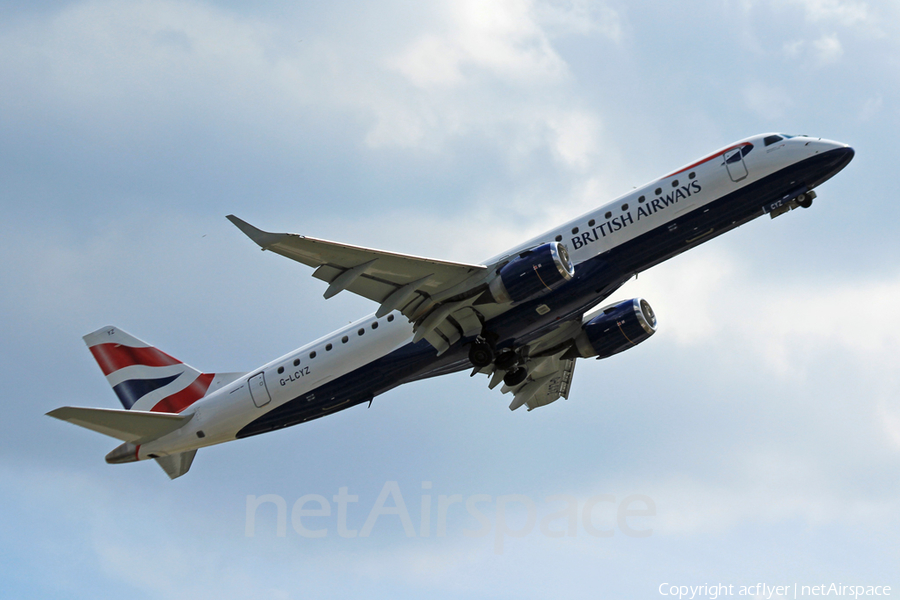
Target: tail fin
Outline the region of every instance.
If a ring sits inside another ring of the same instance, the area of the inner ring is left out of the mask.
[[[115,327],[107,326],[83,337],[85,342],[125,409],[132,410],[172,413],[181,412],[211,391],[236,379],[240,374],[224,374],[204,373]]]

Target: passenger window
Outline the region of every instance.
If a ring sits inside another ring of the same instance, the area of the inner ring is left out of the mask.
[[[394,316],[395,315],[391,314],[387,316],[387,320],[388,322],[392,322],[394,320]]]
[[[371,327],[373,330],[378,328],[378,322],[376,321],[371,324]]]
[[[309,354],[309,358],[312,359],[314,359],[316,357],[316,353],[317,352],[313,351]]]
[[[576,227],[572,229],[572,234],[574,235],[578,233],[580,228]]]
[[[300,362],[300,359],[298,358],[293,361],[293,366],[299,366]]]
[[[592,227],[595,225],[596,221],[593,219],[592,219],[588,222],[588,226],[591,227]]]
[[[279,374],[283,374],[285,369],[283,368],[285,367],[281,366],[277,369],[277,373]]]
[[[330,351],[333,347],[334,346],[330,343],[328,343],[325,348],[327,350],[325,351]]]
[[[358,331],[358,335],[361,336],[365,333],[365,329],[364,328],[360,328]]]
[[[558,242],[562,241],[562,235],[558,235],[555,237],[555,241]]]
[[[347,343],[349,340],[348,336],[343,336],[341,341],[343,342],[341,343]]]

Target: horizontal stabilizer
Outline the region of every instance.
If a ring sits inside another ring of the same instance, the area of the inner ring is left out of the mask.
[[[115,409],[71,407],[62,407],[46,413],[47,415],[126,442],[142,442],[159,438],[181,427],[191,419],[193,414],[178,414]]]

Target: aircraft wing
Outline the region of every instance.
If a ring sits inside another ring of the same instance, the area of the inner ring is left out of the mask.
[[[313,276],[330,284],[324,295],[327,299],[345,289],[381,304],[376,314],[379,318],[397,308],[413,322],[433,309],[441,300],[441,296],[475,276],[472,287],[476,287],[488,270],[486,266],[443,261],[343,244],[295,234],[265,232],[232,215],[226,217],[264,250],[268,250],[315,268]]]

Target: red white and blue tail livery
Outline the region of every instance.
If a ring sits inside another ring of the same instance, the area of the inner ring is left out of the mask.
[[[83,338],[124,409],[62,407],[47,414],[123,441],[105,459],[116,464],[154,458],[172,479],[186,473],[197,449],[310,421],[361,404],[404,383],[469,369],[513,397],[508,408],[533,410],[569,396],[577,358],[606,358],[641,343],[656,332],[657,318],[648,301],[638,298],[600,305],[634,275],[762,215],[777,217],[798,208],[810,208],[818,187],[848,165],[855,153],[847,144],[803,136],[770,133],[750,137],[723,148],[479,264],[452,262],[371,249],[293,234],[265,232],[230,214],[228,218],[258,246],[315,269],[312,276],[327,283],[326,299],[346,290],[376,302],[376,312],[247,373],[204,373],[114,327],[105,327]]]
[[[106,456],[109,462],[130,462],[138,459],[141,444],[146,440],[155,439],[179,428],[190,419],[192,415],[178,415],[208,394],[241,377],[244,373],[203,373],[154,347],[115,327],[108,326],[83,337],[90,351],[125,410],[116,410],[64,407],[48,414],[127,442]],[[196,449],[183,453],[154,457],[172,479],[188,471]]]
[[[179,413],[206,395],[217,376],[212,373],[202,373],[177,359],[115,327],[108,326],[85,336],[84,341],[125,409],[159,412]],[[235,374],[227,381],[222,377],[217,378],[219,387],[241,375]]]

